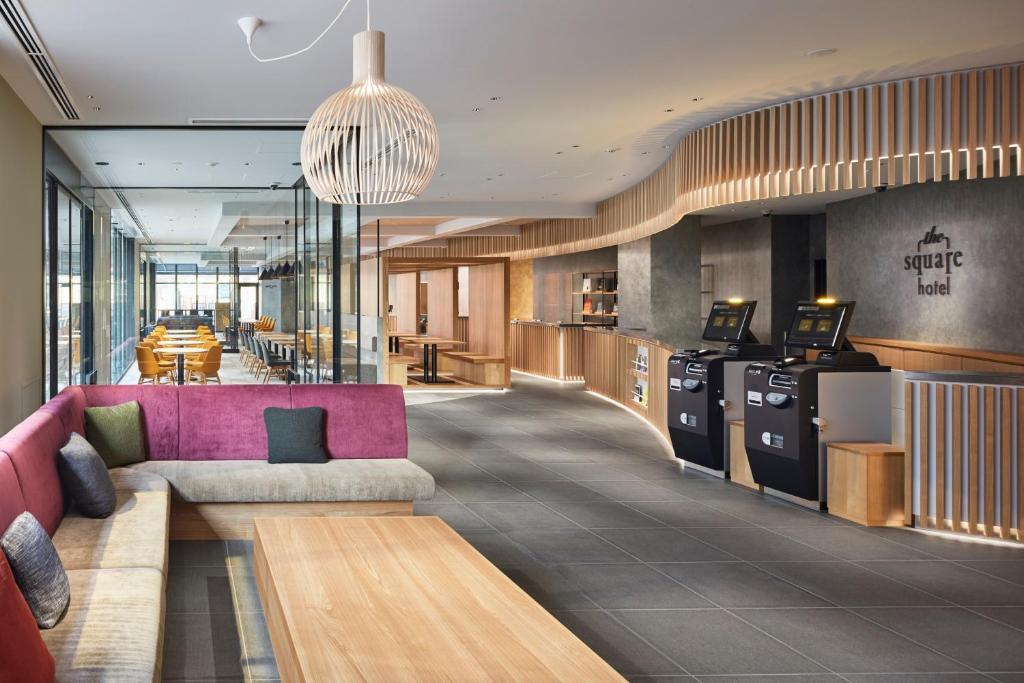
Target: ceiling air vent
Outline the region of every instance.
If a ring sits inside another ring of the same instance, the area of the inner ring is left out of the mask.
[[[206,117],[193,117],[189,119],[189,124],[194,126],[221,127],[303,127],[308,123],[308,119],[302,118],[228,118]],[[0,0],[1,3],[7,0]]]
[[[80,120],[80,116],[52,59],[45,49],[41,40],[34,29],[26,13],[18,0],[0,0],[0,12],[17,39],[36,76],[47,91],[56,106],[66,120]]]
[[[123,206],[125,210],[146,242],[152,243],[152,240],[142,221],[125,195],[119,190],[115,190],[114,193]],[[6,0],[0,0],[1,3]]]

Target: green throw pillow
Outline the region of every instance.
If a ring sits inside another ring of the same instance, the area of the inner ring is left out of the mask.
[[[126,403],[108,407],[94,407],[85,409],[86,437],[99,454],[108,468],[123,466],[145,461],[146,456],[140,407],[136,400]]]

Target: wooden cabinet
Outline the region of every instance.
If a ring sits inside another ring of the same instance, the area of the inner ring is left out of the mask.
[[[827,496],[829,513],[866,526],[902,526],[906,523],[904,509],[904,451],[900,447],[881,443],[845,443],[838,442],[827,445]]]

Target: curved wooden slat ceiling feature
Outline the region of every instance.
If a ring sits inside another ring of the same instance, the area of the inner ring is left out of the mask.
[[[797,99],[732,117],[686,134],[663,166],[635,186],[600,203],[594,218],[544,220],[524,226],[518,236],[469,236],[450,239],[447,247],[418,248],[413,246],[391,250],[393,255],[509,256],[515,259],[549,256],[615,245],[645,237],[670,227],[688,213],[731,204],[876,186],[1009,176],[1012,156],[1019,156],[1024,129],[1024,63],[932,75],[858,87]],[[1014,174],[1023,175],[1019,157]]]

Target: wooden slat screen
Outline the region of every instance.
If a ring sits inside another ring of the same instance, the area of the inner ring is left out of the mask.
[[[399,247],[388,253],[406,256],[434,254],[465,256],[507,255],[516,258],[541,257],[609,246],[639,239],[668,228],[689,213],[732,203],[873,185],[899,185],[919,182],[996,177],[1009,174],[1011,154],[1017,156],[1024,137],[1024,90],[1021,86],[1023,64],[918,77],[799,99],[732,117],[687,134],[660,168],[632,188],[599,203],[594,218],[546,219],[524,226],[517,236],[471,236],[450,238],[447,247]],[[809,164],[817,164],[822,182],[815,182]],[[914,143],[912,125],[919,127]]]
[[[905,408],[907,453],[905,486],[907,517],[920,526],[1024,542],[1024,407],[1021,400],[1023,389],[1017,387],[954,382],[912,380],[906,383]]]

